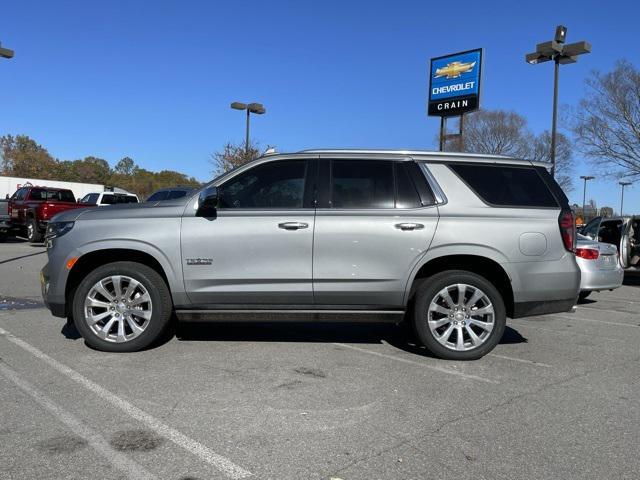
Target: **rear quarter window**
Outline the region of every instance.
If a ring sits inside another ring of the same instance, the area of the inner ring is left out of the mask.
[[[450,164],[449,167],[483,200],[487,203],[495,206],[541,208],[559,207],[558,202],[545,181],[535,167],[526,167],[499,165],[475,164]]]

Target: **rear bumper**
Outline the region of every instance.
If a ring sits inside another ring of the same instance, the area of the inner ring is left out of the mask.
[[[611,270],[583,270],[582,273],[580,287],[581,291],[589,291],[608,290],[615,289],[621,286],[624,278],[624,270],[619,266]]]

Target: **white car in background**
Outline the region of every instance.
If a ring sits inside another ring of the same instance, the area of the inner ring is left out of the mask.
[[[576,259],[581,271],[581,279],[579,299],[584,301],[593,291],[610,290],[618,288],[622,285],[624,274],[624,270],[620,263],[617,247],[612,244],[595,241],[588,237],[577,234]]]
[[[104,206],[129,203],[140,203],[137,195],[129,193],[109,192],[97,192],[95,193],[90,193],[84,196],[79,202],[88,206]]]

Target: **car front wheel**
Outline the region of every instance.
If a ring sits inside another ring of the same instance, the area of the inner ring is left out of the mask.
[[[172,310],[172,303],[168,288],[163,278],[154,270],[146,265],[133,262],[114,262],[96,268],[83,279],[75,292],[73,299],[73,317],[76,326],[88,345],[99,350],[114,352],[132,352],[146,348],[163,336],[169,326]]]
[[[474,273],[460,270],[452,270],[439,273],[427,279],[419,286],[415,296],[414,325],[418,337],[431,353],[440,358],[454,360],[472,360],[480,358],[490,352],[498,343],[502,337],[506,324],[506,311],[502,296],[492,283],[483,277]]]

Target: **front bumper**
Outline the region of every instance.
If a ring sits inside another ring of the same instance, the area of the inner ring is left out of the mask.
[[[48,273],[48,269],[49,263],[40,271],[40,276],[41,292],[44,304],[51,312],[55,317],[67,318],[66,305],[64,295],[60,296],[53,293],[51,287],[50,277]]]

